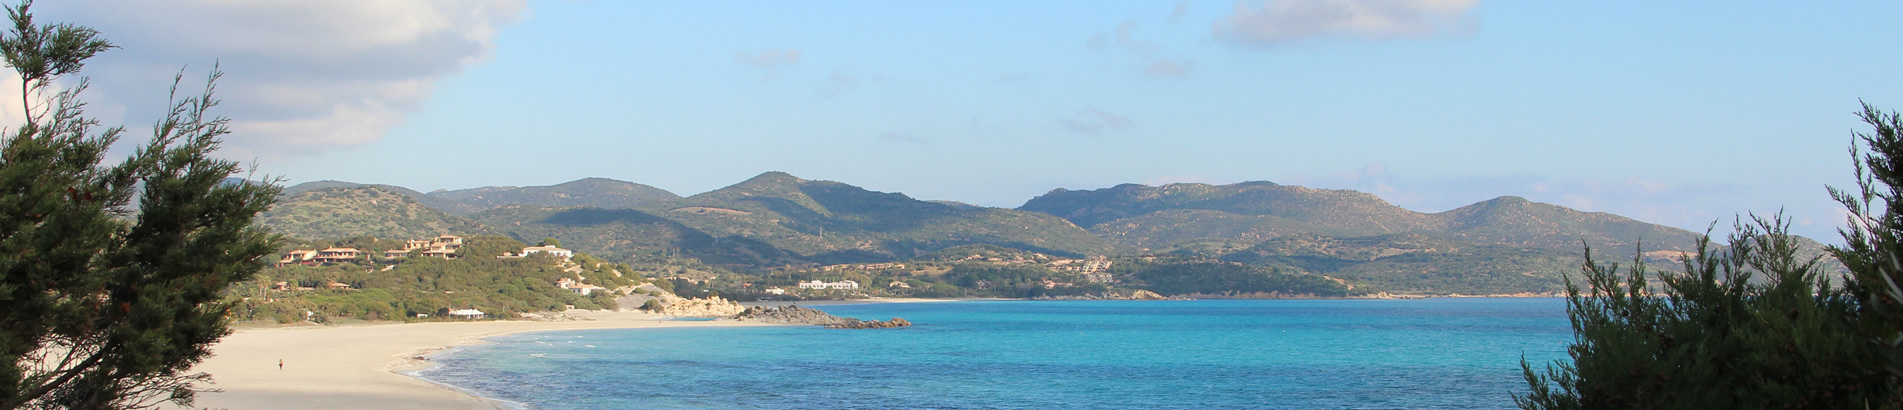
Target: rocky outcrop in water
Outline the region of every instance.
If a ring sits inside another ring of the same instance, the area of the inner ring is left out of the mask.
[[[820,310],[792,305],[785,306],[769,307],[759,306],[747,308],[732,318],[736,320],[769,323],[822,325],[830,329],[863,329],[908,327],[912,324],[901,317],[885,321],[870,321],[853,318],[844,318],[831,315]]]
[[[895,318],[885,321],[872,321],[850,318],[846,318],[844,323],[824,326],[828,329],[867,329],[908,327],[912,325],[910,322],[902,318]]]

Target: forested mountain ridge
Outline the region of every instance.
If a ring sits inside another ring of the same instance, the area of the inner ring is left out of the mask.
[[[872,191],[839,182],[806,180],[780,172],[768,172],[734,185],[673,201],[666,201],[653,208],[654,213],[718,237],[738,236],[757,239],[816,262],[833,263],[906,259],[948,247],[971,244],[992,244],[1066,255],[1102,254],[1114,251],[1117,247],[1062,219],[1043,214],[1008,209],[976,207],[917,200],[903,194]]]
[[[357,185],[353,186],[339,185],[326,188],[300,189],[281,198],[279,203],[259,217],[259,223],[287,236],[306,239],[363,236],[391,238],[426,238],[446,233],[479,234],[492,232],[472,219],[450,214],[422,203],[411,196],[382,186]]]
[[[439,190],[427,193],[392,185],[366,184],[329,180],[308,182],[286,187],[282,195],[286,197],[313,190],[335,188],[379,187],[411,198],[425,205],[453,215],[469,215],[507,205],[522,205],[557,208],[582,206],[609,209],[632,209],[656,202],[681,198],[674,193],[647,185],[604,178],[584,178],[556,185],[520,187],[494,186],[454,190]]]
[[[541,207],[590,207],[608,209],[632,209],[656,202],[679,199],[678,195],[662,189],[642,184],[604,178],[586,178],[550,186],[510,187],[488,187],[426,193],[430,197],[461,202],[478,211],[492,209],[508,205],[523,205]]]
[[[1410,233],[1459,239],[1486,244],[1539,247],[1545,249],[1577,249],[1582,242],[1600,249],[1631,249],[1636,241],[1644,240],[1649,250],[1689,251],[1697,234],[1685,230],[1647,223],[1607,213],[1583,211],[1506,196],[1439,213],[1421,213],[1394,206],[1372,195],[1356,191],[1316,189],[1263,182],[1246,182],[1228,185],[1180,183],[1153,187],[1130,183],[1100,190],[1057,190],[1030,200],[1018,209],[1042,212],[1064,217],[1120,244],[1140,248],[1160,248],[1198,240],[1226,240],[1252,243],[1291,234],[1320,234],[1338,237],[1357,237]]]
[[[280,201],[288,200],[302,193],[317,190],[339,188],[351,188],[376,187],[408,197],[425,206],[454,215],[464,215],[480,210],[459,201],[435,197],[404,187],[391,185],[373,184],[366,184],[329,180],[302,183],[285,187],[281,194]]]
[[[773,266],[805,262],[785,252],[760,241],[744,237],[718,238],[675,221],[638,210],[583,207],[555,208],[514,205],[507,205],[476,214],[472,217],[497,231],[527,243],[542,238],[559,238],[565,247],[584,253],[610,256],[617,259],[681,256],[694,258],[707,263],[729,265]]]
[[[595,178],[546,187],[495,187],[424,194],[403,188],[325,181],[287,188],[285,200],[262,219],[265,224],[294,237],[321,238],[357,236],[424,237],[440,234],[499,234],[528,243],[554,237],[570,248],[616,261],[689,259],[743,273],[792,272],[823,265],[909,261],[954,247],[986,245],[1069,258],[1152,255],[1247,264],[1282,273],[1326,275],[1360,291],[1481,294],[1555,291],[1562,283],[1561,276],[1578,270],[1583,244],[1592,246],[1604,261],[1627,261],[1642,240],[1648,261],[1669,269],[1692,247],[1698,234],[1606,213],[1588,212],[1506,196],[1434,214],[1402,209],[1368,193],[1253,182],[1226,185],[1182,184],[1151,186],[1128,184],[1097,190],[1054,190],[1015,209],[989,208],[948,201],[922,201],[900,193],[876,192],[840,182],[811,180],[770,171],[733,185],[684,198],[639,184]],[[1822,245],[1801,238],[1813,256]],[[1132,275],[1129,283],[1151,282]]]

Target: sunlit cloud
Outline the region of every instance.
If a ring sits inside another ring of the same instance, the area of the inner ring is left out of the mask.
[[[1173,78],[1186,76],[1189,72],[1190,68],[1187,63],[1177,63],[1167,59],[1158,59],[1153,63],[1146,67],[1143,71],[1147,76],[1158,78]]]
[[[1174,23],[1179,20],[1187,14],[1191,7],[1190,3],[1186,1],[1179,1],[1174,6],[1171,13],[1169,14],[1168,21]]]
[[[1136,32],[1140,26],[1135,20],[1127,20],[1118,25],[1111,31],[1094,34],[1086,43],[1087,47],[1094,51],[1103,51],[1113,49],[1129,52],[1145,62],[1138,71],[1147,76],[1157,78],[1169,78],[1182,77],[1189,74],[1189,67],[1187,63],[1172,60],[1164,56],[1170,55],[1167,49],[1153,42],[1137,37]]]
[[[1211,28],[1214,38],[1233,45],[1261,48],[1272,47],[1320,37],[1339,37],[1375,40],[1406,37],[1423,37],[1460,32],[1473,28],[1473,22],[1467,13],[1478,5],[1479,0],[1267,0],[1256,5],[1238,1],[1232,13],[1216,21]]]
[[[143,122],[163,114],[169,79],[183,67],[188,81],[180,92],[190,93],[214,63],[227,73],[218,86],[223,104],[217,113],[233,118],[225,154],[237,157],[277,157],[347,148],[375,142],[421,107],[438,81],[490,57],[496,32],[527,14],[523,0],[360,1],[288,2],[204,0],[161,2],[74,1],[40,3],[33,8],[40,19],[93,26],[122,48],[102,54],[87,70],[94,86],[87,99],[99,113],[122,113],[110,122]]]
[[[1099,110],[1094,108],[1082,110],[1076,117],[1063,117],[1058,119],[1061,125],[1072,131],[1084,134],[1096,134],[1108,130],[1134,127],[1134,123],[1127,117]]]

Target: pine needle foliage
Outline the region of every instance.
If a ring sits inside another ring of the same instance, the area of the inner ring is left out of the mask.
[[[174,106],[155,126],[153,137],[116,166],[104,164],[108,149],[123,134],[123,128],[97,129],[97,122],[83,115],[85,106],[77,97],[86,88],[83,80],[43,101],[46,108],[0,140],[0,408],[146,408],[167,402],[187,407],[209,375],[189,373],[190,367],[209,356],[209,346],[229,333],[225,316],[231,305],[220,297],[229,284],[251,277],[265,262],[260,257],[274,251],[277,238],[251,222],[280,192],[275,184],[225,182],[243,169],[237,163],[211,158],[226,133],[226,120],[208,114],[217,102],[211,95],[219,73],[213,69],[203,93],[177,98],[177,77],[173,85]],[[0,40],[9,65],[34,87],[30,92],[51,84],[52,77],[77,71],[81,61],[109,45],[89,29],[68,24],[34,25],[25,4],[8,8],[14,30]],[[14,43],[49,38],[53,46],[19,47]],[[59,44],[108,45],[79,50]]]
[[[1714,246],[1708,236],[1698,241],[1696,252],[1684,260],[1682,272],[1653,270],[1636,258],[1630,267],[1595,263],[1588,248],[1582,273],[1583,287],[1568,277],[1568,310],[1576,341],[1567,349],[1572,361],[1551,363],[1542,373],[1523,361],[1523,374],[1531,390],[1514,398],[1519,407],[1531,409],[1721,408],[1752,409],[1767,408],[1902,409],[1903,364],[1897,350],[1903,342],[1903,293],[1897,286],[1903,258],[1903,216],[1893,212],[1903,199],[1903,140],[1898,139],[1898,114],[1882,114],[1866,103],[1860,117],[1877,130],[1874,134],[1855,134],[1872,152],[1863,155],[1853,147],[1860,189],[1854,193],[1832,189],[1830,193],[1849,209],[1850,226],[1841,230],[1847,244],[1831,251],[1851,272],[1838,287],[1821,268],[1821,257],[1803,258],[1783,216],[1741,220],[1722,248]]]
[[[1903,216],[1903,149],[1903,135],[1899,135],[1899,129],[1903,129],[1903,116],[1893,111],[1886,114],[1866,103],[1858,116],[1874,130],[1870,133],[1857,132],[1853,135],[1869,152],[1850,151],[1856,162],[1857,191],[1831,189],[1832,196],[1847,208],[1848,225],[1840,230],[1846,245],[1830,249],[1832,253],[1853,273],[1846,281],[1846,288],[1860,297],[1856,319],[1860,329],[1884,356],[1883,364],[1893,383],[1903,379],[1903,287]]]

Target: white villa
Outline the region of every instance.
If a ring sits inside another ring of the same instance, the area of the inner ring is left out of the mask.
[[[524,258],[537,253],[545,253],[568,262],[574,255],[574,251],[552,246],[532,246],[534,247],[524,247],[520,253],[512,253],[496,257],[499,259],[507,259]],[[580,268],[576,266],[574,272],[579,272]]]
[[[485,313],[476,309],[459,309],[455,310],[451,310],[447,312],[447,316],[454,318],[465,319],[480,319],[484,317]]]
[[[526,256],[545,252],[551,255],[562,259],[567,260],[573,257],[574,253],[573,251],[553,246],[536,246],[523,248],[521,255]]]
[[[584,296],[590,295],[593,291],[600,290],[605,290],[606,288],[600,286],[589,284],[584,284],[568,278],[559,278],[555,284],[560,288],[570,290]]]
[[[318,251],[314,260],[320,263],[328,263],[347,262],[354,261],[362,252],[355,248],[328,248],[323,250]]]

